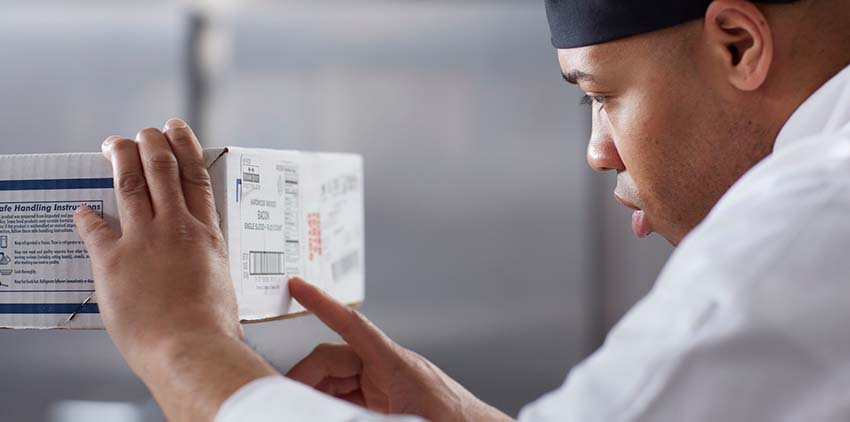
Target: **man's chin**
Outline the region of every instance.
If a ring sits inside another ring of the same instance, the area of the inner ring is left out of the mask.
[[[679,244],[690,231],[690,229],[686,230],[667,230],[670,228],[663,228],[663,229],[659,227],[655,230],[653,232],[663,238],[674,247],[677,247]]]

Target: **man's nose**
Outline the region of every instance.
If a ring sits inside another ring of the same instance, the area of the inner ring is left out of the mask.
[[[599,135],[593,134],[588,144],[587,155],[587,161],[591,168],[599,172],[605,172],[610,170],[623,171],[625,167],[620,157],[612,138],[607,135]]]

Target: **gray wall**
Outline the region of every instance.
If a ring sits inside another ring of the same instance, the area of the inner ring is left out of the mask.
[[[239,3],[197,11],[152,1],[143,8],[123,3],[16,2],[0,5],[0,50],[4,56],[0,74],[0,153],[96,151],[102,138],[113,133],[131,136],[141,127],[160,125],[168,116],[188,116],[208,146],[229,145],[358,152],[365,156],[367,185],[367,296],[364,312],[399,342],[425,355],[484,399],[509,412],[561,383],[569,368],[598,346],[602,334],[649,286],[670,249],[660,239],[638,242],[630,232],[627,213],[609,200],[614,177],[592,175],[583,158],[588,128],[587,110],[577,106],[579,93],[561,82],[553,49],[549,46],[543,6],[535,2],[347,2],[306,2]],[[41,420],[46,405],[64,399],[146,401],[149,396],[119,357],[104,331],[2,331],[0,339],[0,404],[5,420]],[[248,340],[283,371],[319,342],[336,338],[312,318],[248,325]],[[192,33],[191,14],[204,16],[204,31]]]

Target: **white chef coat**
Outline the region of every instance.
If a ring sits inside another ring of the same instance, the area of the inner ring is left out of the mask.
[[[524,408],[518,417],[521,422],[666,421],[712,422],[723,421],[800,421],[807,422],[850,421],[850,66],[829,80],[795,111],[778,134],[773,153],[744,175],[721,199],[705,219],[681,243],[665,267],[651,292],[617,324],[598,351],[571,371],[563,386]],[[249,383],[224,403],[216,419],[220,422],[301,421],[396,421],[329,397],[282,377],[269,377]]]

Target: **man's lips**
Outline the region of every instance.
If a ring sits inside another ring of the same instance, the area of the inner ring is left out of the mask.
[[[620,203],[620,204],[632,209],[638,211],[641,209],[639,208],[631,202],[621,197],[617,194],[615,192],[614,196],[615,200]]]
[[[644,211],[636,206],[635,204],[621,197],[615,193],[614,196],[616,201],[629,208],[634,210],[632,217],[632,228],[634,233],[640,238],[645,237],[652,233],[652,229]]]

